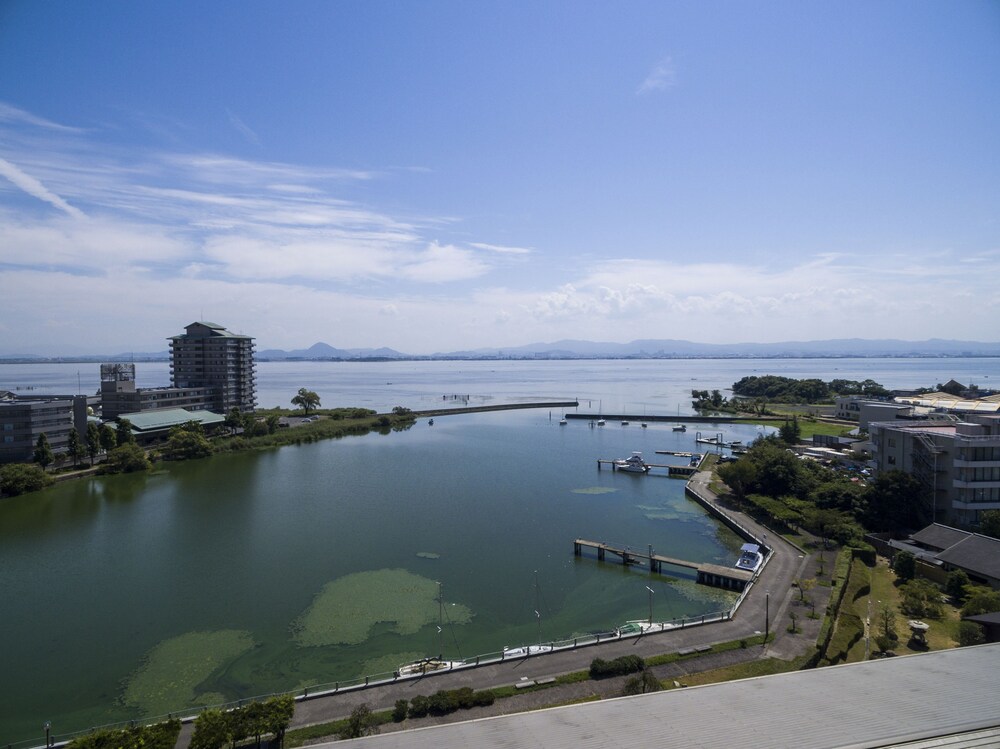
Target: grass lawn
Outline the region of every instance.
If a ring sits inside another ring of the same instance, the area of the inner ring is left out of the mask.
[[[926,651],[912,648],[908,644],[910,630],[907,623],[910,618],[900,610],[901,594],[896,584],[897,578],[885,558],[879,556],[876,566],[871,571],[871,624],[872,650],[875,651],[874,638],[883,631],[882,616],[883,606],[887,605],[890,610],[891,622],[900,638],[893,650],[899,655],[911,654]],[[931,627],[926,637],[930,651],[957,647],[958,626],[960,619],[960,612],[951,603],[942,603],[943,615],[941,619],[931,619],[925,620]],[[864,639],[853,647],[849,653],[848,662],[864,660]]]
[[[767,658],[747,662],[715,670],[692,674],[684,677],[681,683],[685,686],[695,686],[787,672],[799,670],[802,666],[805,659],[797,659],[790,661],[786,661],[775,658]]]

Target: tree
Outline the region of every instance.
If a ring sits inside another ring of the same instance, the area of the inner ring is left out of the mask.
[[[797,417],[793,417],[791,421],[786,420],[784,424],[779,429],[779,436],[782,441],[789,445],[794,445],[798,443],[801,435],[801,429],[798,423]]]
[[[206,457],[212,454],[213,450],[212,446],[202,432],[201,425],[196,422],[189,422],[171,429],[164,452],[166,458],[172,460],[182,460]]]
[[[290,695],[269,698],[264,704],[266,709],[264,720],[267,732],[276,736],[279,747],[283,744],[285,732],[293,717],[295,708],[294,698]]]
[[[942,610],[940,602],[941,591],[934,583],[925,579],[912,579],[901,586],[902,599],[900,605],[903,612],[908,615],[920,618],[941,618]]]
[[[623,687],[622,694],[626,696],[649,693],[659,691],[663,688],[661,683],[649,669],[642,671],[639,675],[632,677],[626,681]]]
[[[990,510],[982,513],[980,520],[980,533],[1000,540],[1000,510]]]
[[[115,434],[118,446],[135,443],[135,439],[132,430],[132,423],[127,419],[119,417],[117,421]]]
[[[320,398],[318,394],[305,388],[300,388],[296,396],[291,399],[292,404],[303,409],[304,412],[307,416],[311,409],[320,407]]]
[[[79,460],[84,456],[85,450],[81,441],[80,436],[77,430],[74,428],[70,430],[68,438],[67,453],[73,462],[74,466],[78,464]]]
[[[963,617],[972,616],[1000,611],[1000,591],[993,590],[985,586],[969,586],[967,589],[967,597],[961,611]]]
[[[894,470],[879,474],[870,484],[864,494],[867,506],[863,520],[867,529],[875,531],[903,531],[927,526],[930,515],[930,501],[929,494],[923,484],[916,478],[902,471]]]
[[[94,422],[90,422],[87,426],[85,441],[86,445],[86,453],[90,458],[91,466],[93,466],[95,458],[100,451],[100,432],[97,426]]]
[[[738,503],[742,504],[745,500],[748,493],[755,483],[757,476],[757,469],[754,463],[748,460],[741,459],[734,462],[721,465],[717,470],[718,474],[731,490]]]
[[[817,581],[814,577],[807,579],[801,579],[797,580],[800,597],[800,602],[806,602],[807,598],[807,593],[817,586]]]
[[[966,588],[970,583],[970,579],[963,570],[957,569],[948,574],[945,586],[945,592],[954,600],[958,603],[963,603],[967,595]]]
[[[360,737],[377,734],[379,730],[378,725],[378,720],[366,703],[356,706],[351,713],[341,737],[347,739]]]
[[[106,459],[100,470],[100,473],[111,474],[137,472],[151,468],[151,464],[144,451],[139,445],[132,443],[122,445],[109,451]]]
[[[911,552],[905,551],[900,551],[894,557],[892,561],[892,568],[895,573],[901,580],[906,581],[912,580],[916,573],[916,561],[914,556]]]
[[[243,419],[241,411],[238,407],[233,407],[228,413],[223,424],[230,430],[230,435],[235,435],[239,429],[243,426]]]
[[[219,749],[230,740],[230,730],[228,714],[221,711],[214,710],[206,710],[199,714],[195,722],[194,732],[189,745],[191,749]]]
[[[808,473],[801,462],[778,441],[765,438],[755,443],[741,460],[749,459],[756,467],[756,478],[754,491],[775,498],[790,496],[798,497],[805,496],[816,480]]]
[[[409,701],[406,699],[397,699],[392,712],[392,720],[397,723],[402,722],[406,719],[409,707]]]
[[[39,434],[33,454],[33,462],[37,463],[44,471],[54,460],[54,456],[46,435],[44,432]]]
[[[101,447],[104,452],[107,452],[115,448],[118,444],[115,430],[109,424],[105,423],[99,427],[99,439]]]
[[[53,483],[52,479],[39,465],[23,464],[11,464],[0,467],[0,495],[14,496],[42,489]]]

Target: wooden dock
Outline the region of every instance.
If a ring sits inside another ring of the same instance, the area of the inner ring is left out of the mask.
[[[608,554],[616,557],[622,565],[644,567],[652,573],[662,573],[664,566],[675,566],[696,571],[697,583],[739,591],[743,590],[753,577],[752,573],[732,567],[725,567],[720,565],[692,562],[653,553],[652,545],[648,546],[648,553],[633,550],[629,547],[616,547],[606,543],[577,538],[574,542],[574,556],[582,556],[585,548],[595,550],[598,561],[606,561]]]
[[[691,466],[682,466],[663,464],[644,463],[649,469],[656,468],[663,468],[667,469],[667,475],[671,477],[678,477],[687,478],[697,472],[697,467]],[[597,468],[601,471],[602,465],[606,464],[610,465],[613,471],[617,471],[616,461],[608,459],[597,459]]]

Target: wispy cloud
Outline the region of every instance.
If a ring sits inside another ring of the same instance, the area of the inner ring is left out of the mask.
[[[29,195],[47,203],[75,218],[84,218],[83,212],[69,204],[58,195],[45,187],[39,180],[23,171],[15,165],[5,159],[0,158],[0,175],[6,178],[17,187]]]
[[[656,91],[666,90],[676,85],[676,71],[672,57],[668,56],[657,63],[637,89],[637,94],[641,95]]]
[[[525,255],[530,254],[534,251],[528,248],[505,246],[483,243],[471,243],[470,246],[487,251],[503,254]]]
[[[240,117],[230,110],[226,109],[227,115],[230,122],[237,131],[241,133],[248,142],[257,146],[261,146],[261,141],[257,133],[248,126]]]
[[[52,131],[60,131],[70,133],[80,133],[85,131],[80,128],[72,127],[53,122],[44,118],[37,116],[18,108],[0,101],[0,122],[5,122],[22,123],[47,130]]]

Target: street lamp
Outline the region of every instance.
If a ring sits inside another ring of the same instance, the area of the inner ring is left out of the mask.
[[[45,744],[46,748],[51,746],[50,734],[51,730],[51,721],[46,721],[44,725],[45,735]]]
[[[764,646],[766,647],[769,635],[769,590],[765,590],[765,635]]]
[[[654,591],[649,586],[645,586],[649,594],[648,599],[649,597],[649,621],[650,627],[652,624],[652,600]]]

